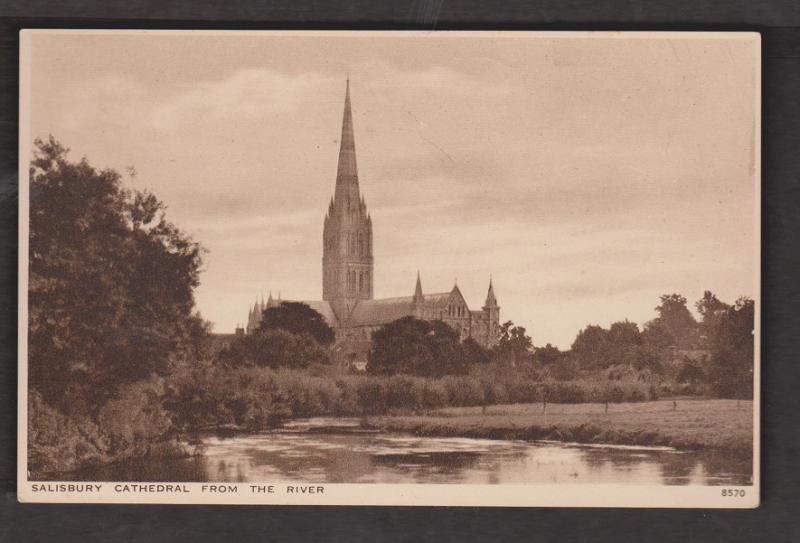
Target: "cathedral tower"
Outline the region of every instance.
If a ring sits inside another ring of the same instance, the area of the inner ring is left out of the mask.
[[[482,309],[486,317],[487,331],[487,340],[486,345],[489,347],[494,346],[497,342],[499,334],[499,316],[500,308],[497,302],[494,291],[491,276],[486,300]]]
[[[323,240],[323,299],[330,303],[340,322],[346,321],[357,300],[368,300],[373,298],[373,273],[372,224],[364,199],[360,194],[359,188],[348,77],[347,83],[335,191],[324,221]]]

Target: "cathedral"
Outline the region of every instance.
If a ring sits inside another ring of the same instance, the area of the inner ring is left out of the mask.
[[[483,307],[479,311],[470,309],[456,284],[449,292],[424,294],[420,277],[418,272],[413,294],[395,298],[373,299],[374,270],[372,222],[364,197],[360,193],[357,168],[349,84],[347,80],[335,190],[324,219],[322,267],[322,300],[295,300],[306,304],[321,314],[336,333],[334,348],[338,357],[361,368],[365,364],[372,333],[385,324],[407,316],[428,320],[442,320],[458,331],[462,340],[470,337],[485,347],[492,347],[497,339],[499,328],[499,309],[491,281]],[[258,328],[264,310],[289,300],[274,299],[270,293],[268,300],[258,300],[249,310],[246,329],[237,329],[237,333],[251,333]]]

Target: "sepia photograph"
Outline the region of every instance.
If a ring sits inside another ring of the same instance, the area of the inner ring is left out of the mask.
[[[760,44],[759,34],[682,32],[406,32],[24,30],[20,35],[19,499],[32,502],[673,507],[755,507],[759,504]]]

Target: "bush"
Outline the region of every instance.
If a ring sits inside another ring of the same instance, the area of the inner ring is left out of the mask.
[[[423,406],[423,387],[422,380],[413,378],[406,376],[393,376],[388,381],[386,405],[391,409],[420,410]]]
[[[236,338],[231,344],[220,352],[218,356],[220,361],[225,365],[232,368],[243,367],[291,368],[298,369],[330,364],[330,358],[328,352],[309,334],[294,334],[282,329],[271,329],[256,334],[252,334]]]
[[[164,389],[163,383],[160,379],[139,382],[127,385],[121,388],[117,397],[104,405],[98,412],[97,423],[107,437],[108,447],[105,452],[112,455],[145,456],[150,454],[152,445],[165,439],[170,433],[172,423],[161,402]]]
[[[101,463],[106,456],[105,451],[108,446],[98,426],[89,420],[84,418],[78,420],[68,417],[46,403],[39,392],[32,390],[28,396],[28,467],[31,477],[35,479],[52,472],[65,472],[74,470],[85,464]]]

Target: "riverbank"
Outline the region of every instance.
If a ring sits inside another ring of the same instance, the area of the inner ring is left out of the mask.
[[[740,457],[750,457],[753,450],[753,401],[680,399],[668,400],[619,404],[609,404],[607,413],[605,404],[548,404],[545,410],[542,404],[520,404],[488,406],[484,413],[482,407],[452,408],[440,409],[428,415],[370,417],[364,420],[364,427],[389,432],[403,432],[421,436],[458,437],[500,439],[551,440],[566,442],[645,446],[667,446],[682,450],[709,450],[726,451]]]

